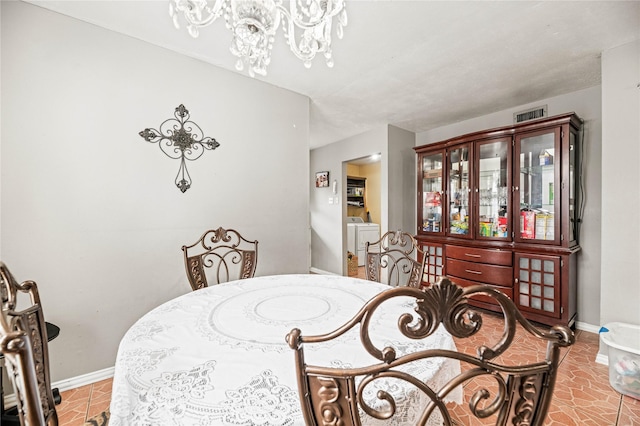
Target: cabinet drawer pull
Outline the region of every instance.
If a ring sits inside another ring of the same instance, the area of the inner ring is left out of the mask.
[[[477,258],[480,258],[481,256],[482,255],[467,253],[465,253],[465,256]]]
[[[465,272],[478,275],[482,275],[482,272],[481,271],[477,271],[465,269]]]

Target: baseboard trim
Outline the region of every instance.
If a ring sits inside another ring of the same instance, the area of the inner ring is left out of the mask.
[[[52,388],[58,388],[61,392],[90,384],[111,378],[114,376],[115,367],[110,367],[105,369],[104,369],[67,379],[52,383]]]
[[[309,272],[313,274],[330,275],[337,275],[337,274],[319,269],[320,268],[310,267]]]
[[[80,387],[104,380],[114,377],[115,366],[104,369],[67,379],[66,379],[52,383],[52,388],[57,388],[61,392]],[[4,400],[5,404],[5,407],[10,407],[16,405],[16,399],[15,394],[10,394],[5,396]]]
[[[576,321],[576,329],[589,332],[596,334],[598,334],[601,327],[578,321]]]
[[[596,357],[596,363],[608,366],[609,362],[608,361],[608,355],[600,353],[598,353]]]
[[[599,335],[601,327],[593,325],[586,323],[578,322],[577,320],[576,325],[576,329],[589,332]],[[607,352],[606,345],[604,345],[604,349],[605,353],[599,352],[596,357],[595,362],[603,365],[608,366],[608,357]],[[599,350],[602,351],[603,349],[603,344],[600,344]]]

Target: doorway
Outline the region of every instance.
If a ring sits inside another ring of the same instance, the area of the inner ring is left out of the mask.
[[[380,237],[381,209],[381,166],[380,153],[355,159],[344,162],[346,173],[343,185],[346,189],[345,208],[342,224],[347,233],[347,249],[344,254],[348,275],[364,278],[364,269],[365,259],[364,252],[366,241],[377,241]]]

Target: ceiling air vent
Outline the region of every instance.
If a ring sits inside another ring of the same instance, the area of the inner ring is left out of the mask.
[[[543,105],[545,106],[541,106],[518,112],[513,114],[514,119],[514,123],[520,123],[526,121],[547,117],[547,105]]]

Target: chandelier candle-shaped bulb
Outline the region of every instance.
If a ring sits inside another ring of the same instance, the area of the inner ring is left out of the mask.
[[[331,37],[333,18],[337,17],[336,35],[342,39],[347,20],[345,0],[288,0],[289,8],[285,7],[286,0],[171,0],[169,13],[176,28],[180,28],[179,15],[184,16],[189,34],[193,37],[198,37],[200,28],[209,25],[222,16],[233,37],[230,52],[238,58],[235,69],[242,71],[246,65],[250,76],[266,75],[276,34],[281,22],[285,39],[291,50],[303,63],[306,68],[310,68],[316,53],[323,53],[328,67],[333,67]]]

